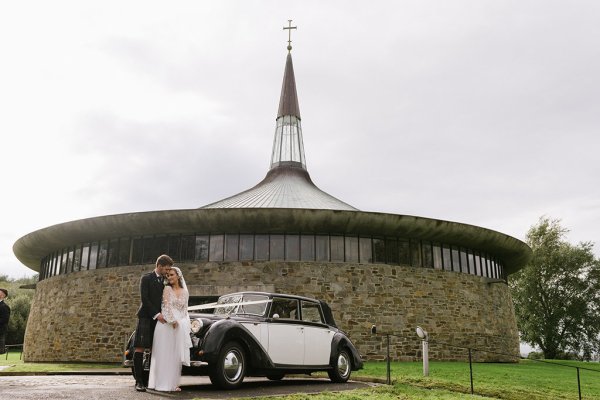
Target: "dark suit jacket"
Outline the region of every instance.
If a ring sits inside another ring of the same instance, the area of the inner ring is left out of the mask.
[[[140,318],[152,318],[157,314],[161,312],[162,293],[164,288],[163,284],[159,282],[154,271],[152,271],[142,276],[140,283],[141,304],[136,315]]]
[[[0,333],[4,333],[7,331],[10,314],[10,307],[6,304],[5,300],[1,302],[0,303]]]

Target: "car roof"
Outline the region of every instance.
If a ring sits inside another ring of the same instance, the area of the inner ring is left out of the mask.
[[[251,291],[244,291],[240,292],[237,292],[225,294],[219,297],[219,298],[228,296],[249,294],[254,295],[262,295],[270,297],[281,297],[290,298],[308,301],[321,303],[321,301],[316,299],[303,296],[289,294],[269,292]]]
[[[329,325],[337,328],[333,314],[331,309],[328,304],[324,301],[302,296],[289,294],[269,292],[251,291],[245,291],[241,292],[236,292],[223,295],[218,298],[227,296],[240,295],[262,295],[270,297],[268,298],[276,297],[302,300],[306,301],[315,302],[319,303],[323,312],[326,323]]]

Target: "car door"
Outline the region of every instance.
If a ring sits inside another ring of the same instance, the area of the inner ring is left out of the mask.
[[[323,366],[329,364],[331,345],[333,339],[334,333],[324,322],[323,314],[319,302],[301,300],[301,310],[302,321],[305,323],[303,331],[304,335],[304,366]]]
[[[281,365],[300,366],[304,365],[304,347],[305,343],[304,332],[304,328],[300,320],[299,303],[297,299],[280,298],[274,297],[272,303],[270,318],[268,324],[268,331],[269,335],[268,344],[268,352],[273,363]]]

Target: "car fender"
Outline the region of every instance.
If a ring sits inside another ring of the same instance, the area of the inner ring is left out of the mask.
[[[236,341],[241,343],[245,348],[251,367],[256,368],[272,368],[273,364],[265,349],[249,330],[236,320],[230,319],[223,319],[212,324],[206,333],[201,348],[204,352],[202,359],[210,364],[215,362],[222,347],[229,341]]]
[[[349,350],[352,361],[352,370],[358,370],[363,368],[363,363],[362,359],[360,355],[351,341],[341,332],[337,332],[332,339],[330,357],[330,366],[336,366],[337,362],[336,358],[339,350],[345,348]]]

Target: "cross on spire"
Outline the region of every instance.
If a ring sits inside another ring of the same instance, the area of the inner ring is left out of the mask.
[[[291,52],[292,47],[291,44],[291,30],[293,29],[297,29],[297,27],[295,25],[293,28],[291,24],[292,20],[288,20],[289,25],[287,26],[289,27],[283,27],[283,30],[288,30],[288,47],[287,45],[288,52]]]

